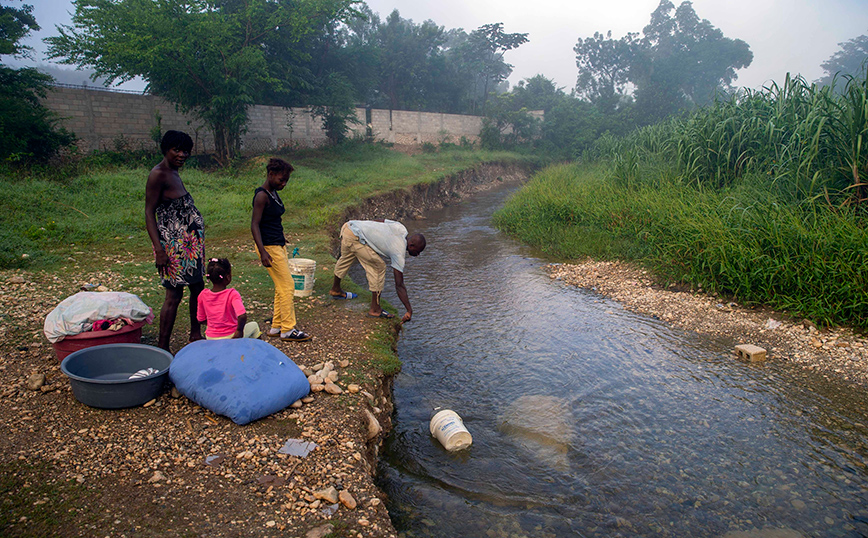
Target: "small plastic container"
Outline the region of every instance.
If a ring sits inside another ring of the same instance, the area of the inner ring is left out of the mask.
[[[464,449],[468,447],[472,444],[472,436],[466,428],[461,417],[454,411],[447,409],[441,409],[437,408],[430,421],[429,428],[432,435],[450,452]]]

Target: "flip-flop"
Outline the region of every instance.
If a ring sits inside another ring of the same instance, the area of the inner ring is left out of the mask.
[[[343,296],[339,295],[331,295],[332,299],[339,300],[347,300],[354,299],[358,297],[358,295],[352,292],[346,291],[345,291]]]
[[[379,315],[373,315],[369,313],[367,314],[369,317],[390,319],[395,317],[395,315],[388,312],[382,309]]]

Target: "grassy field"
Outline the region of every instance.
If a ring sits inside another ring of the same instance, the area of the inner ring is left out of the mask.
[[[144,227],[144,186],[150,167],[99,164],[79,175],[57,174],[58,180],[47,174],[2,177],[5,193],[0,214],[0,269],[21,269],[51,273],[56,279],[75,278],[88,274],[95,284],[102,278],[115,282],[111,289],[134,293],[158,312],[164,295],[155,272],[150,241]],[[524,158],[514,154],[454,148],[408,156],[382,146],[352,143],[333,148],[301,151],[281,157],[292,162],[296,170],[281,195],[288,210],[282,218],[290,252],[297,247],[301,256],[317,260],[317,294],[332,284],[328,272],[334,261],[329,250],[331,227],[343,210],[371,196],[422,183],[435,182],[448,175],[484,162],[515,162]],[[242,294],[249,310],[268,315],[274,286],[261,266],[249,233],[253,191],[264,182],[268,155],[249,159],[230,169],[206,170],[193,166],[182,169],[182,178],[206,220],[206,255],[229,258],[233,266],[233,284]],[[390,350],[373,347],[372,353],[383,358],[385,371],[393,371],[397,368]],[[176,335],[183,335],[188,326],[186,296],[177,320]],[[156,324],[145,328],[145,339],[156,336]],[[365,296],[367,292],[347,283],[348,288]]]
[[[868,86],[868,79],[843,79],[837,89],[807,84],[802,78],[787,78],[784,83],[715,103],[690,114],[637,130],[624,138],[602,137],[582,164],[556,166],[541,173],[496,216],[498,225],[558,258],[624,258],[638,261],[664,279],[734,296],[744,303],[759,303],[809,318],[818,324],[843,324],[868,329],[868,235],[865,224],[868,213]]]
[[[640,262],[665,281],[688,283],[694,287],[730,295],[747,304],[763,304],[808,318],[819,324],[843,324],[868,329],[868,233],[863,220],[853,208],[823,209],[814,205],[786,203],[768,191],[746,185],[720,190],[700,190],[678,183],[625,186],[611,179],[609,169],[600,165],[560,165],[541,172],[495,216],[497,224],[520,239],[545,251],[553,258],[565,260],[588,257],[606,259],[620,258]]]
[[[61,181],[48,174],[37,177],[2,176],[4,191],[0,214],[0,268],[31,268],[48,269],[60,267],[72,257],[81,263],[94,251],[107,256],[135,253],[143,255],[151,248],[144,227],[144,186],[150,167],[115,167],[86,173]],[[297,170],[281,195],[288,209],[282,221],[289,232],[318,232],[346,208],[364,198],[419,183],[433,182],[449,174],[484,161],[516,160],[512,154],[457,149],[413,156],[403,155],[378,145],[348,144],[337,148],[303,151],[283,157],[291,161]],[[230,170],[207,171],[189,168],[182,171],[183,180],[205,218],[207,238],[219,240],[248,234],[253,190],[264,181],[267,156],[250,159]]]

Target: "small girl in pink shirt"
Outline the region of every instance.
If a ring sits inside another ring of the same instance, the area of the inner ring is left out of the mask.
[[[231,265],[227,258],[210,258],[207,268],[207,277],[212,283],[212,288],[203,290],[198,297],[198,307],[197,318],[199,322],[208,324],[205,334],[207,339],[253,338],[259,338],[261,332],[256,322],[247,322],[247,315],[240,294],[233,288],[227,288],[231,280]]]

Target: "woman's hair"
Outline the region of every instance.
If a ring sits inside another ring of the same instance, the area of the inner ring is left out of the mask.
[[[207,277],[213,284],[226,284],[231,273],[231,265],[227,258],[210,258],[207,268]]]
[[[281,174],[286,173],[288,174],[293,172],[294,168],[291,164],[281,159],[277,158],[271,158],[268,163],[266,167],[268,174]]]
[[[169,130],[162,137],[160,146],[162,154],[164,155],[171,149],[178,149],[187,152],[192,151],[193,145],[193,141],[187,133],[181,131]]]

